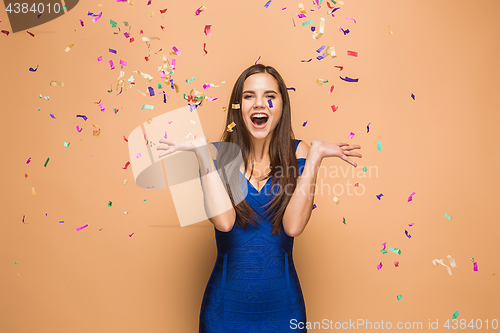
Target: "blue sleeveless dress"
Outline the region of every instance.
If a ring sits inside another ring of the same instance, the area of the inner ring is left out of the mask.
[[[271,234],[271,218],[265,215],[263,206],[272,199],[271,186],[271,177],[259,192],[246,180],[243,185],[244,193],[248,190],[247,202],[265,222],[255,226],[249,225],[246,231],[236,224],[230,232],[222,232],[214,228],[217,247],[217,259],[206,288],[202,302],[199,321],[199,333],[260,333],[307,332],[306,328],[301,330],[296,327],[299,322],[306,323],[306,314],[305,305],[298,277],[294,266],[292,254],[294,238],[287,235],[281,226],[280,236]],[[305,159],[301,157],[298,161],[300,176],[304,168]],[[301,140],[296,140],[295,145],[296,150]],[[240,179],[245,176],[240,171]],[[218,148],[217,143],[213,144]]]

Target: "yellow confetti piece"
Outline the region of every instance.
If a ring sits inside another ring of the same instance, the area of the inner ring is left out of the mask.
[[[147,120],[147,124],[149,125],[153,120],[152,118],[151,118]]]
[[[336,197],[334,197],[333,200],[337,205],[340,203],[339,199]]]
[[[33,196],[36,196],[36,192],[34,187],[32,187],[32,192]]]
[[[299,3],[299,9],[301,13],[306,14],[307,14],[307,13],[304,7],[303,3]]]
[[[145,11],[145,14],[151,17],[155,16],[154,15],[154,12],[149,11]]]
[[[67,48],[66,46],[65,52],[69,52],[74,45],[72,42]]]
[[[332,56],[332,58],[335,58],[336,57],[336,53],[334,48],[333,46],[331,47],[328,46],[326,50],[326,56]]]
[[[240,104],[232,104],[232,109],[240,109]]]
[[[326,83],[328,80],[321,79],[317,79],[316,81],[320,87],[325,81]]]
[[[128,181],[126,178],[124,181],[124,185],[126,185]]]
[[[321,18],[320,26],[319,28],[319,32],[316,32],[316,30],[313,34],[313,39],[318,39],[324,34],[325,20],[322,16]]]
[[[388,24],[388,30],[383,29],[385,30],[384,31],[388,32],[388,34],[392,34],[394,33],[390,30],[390,26]]]
[[[50,84],[50,86],[64,86],[64,82],[58,81],[51,81]]]
[[[232,132],[232,128],[236,126],[237,125],[233,122],[227,126],[227,130],[228,132]]]
[[[128,214],[128,211],[125,211],[124,214]]]
[[[179,93],[180,90],[177,84],[175,83],[174,82],[174,86],[176,93]]]
[[[98,128],[98,130],[93,130],[93,136],[97,136],[96,137],[100,135],[101,130],[98,125],[91,124],[96,128]]]
[[[225,112],[227,111],[227,107],[223,106],[225,107],[222,107],[224,113]]]

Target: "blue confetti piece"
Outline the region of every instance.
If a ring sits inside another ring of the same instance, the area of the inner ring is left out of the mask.
[[[273,0],[268,1],[264,6],[266,8],[270,7],[269,6],[272,1]]]
[[[81,117],[86,121],[88,118],[84,115],[78,115],[75,117]]]
[[[317,50],[315,51],[318,53],[320,53],[327,47],[324,45]]]
[[[343,80],[349,82],[358,82],[359,79],[353,79],[346,76],[347,77],[343,78],[340,76],[339,77]]]
[[[268,101],[268,104],[270,108],[273,108],[273,105],[271,99],[266,100]]]
[[[255,67],[256,66],[258,61],[260,60],[261,56],[259,56],[259,57],[255,63]]]
[[[291,88],[287,88],[287,90],[291,90],[295,91],[297,90],[293,87],[289,87]]]
[[[411,238],[411,234],[410,236],[407,230],[405,230],[405,233],[408,238]]]
[[[412,92],[411,96],[413,99],[414,100],[415,100],[415,96]]]
[[[313,32],[315,31],[315,27],[313,25],[311,28],[312,33]]]
[[[150,97],[155,95],[154,90],[152,87],[148,87],[149,93],[150,93]]]
[[[190,112],[191,112],[197,108],[199,106],[197,104],[193,104],[191,105],[190,106]]]
[[[339,7],[334,8],[331,12],[332,12],[332,13],[338,10],[339,9],[341,8]]]
[[[313,210],[317,207],[314,203],[313,205]]]
[[[383,195],[382,193],[378,195],[376,195],[376,196],[379,201]]]
[[[369,131],[369,125],[371,124],[370,122],[367,126],[367,134]]]
[[[36,68],[37,69],[34,69],[30,67],[29,71],[34,72],[36,72],[38,68],[38,64]]]
[[[164,91],[163,92],[163,98],[164,96],[163,102],[166,103],[166,95]]]
[[[344,34],[345,35],[346,35],[350,32],[349,29],[344,30],[342,29],[341,29]]]
[[[309,62],[313,59],[312,58],[308,60],[301,60],[301,62]]]
[[[54,119],[56,119],[56,117],[52,114],[49,115]]]
[[[304,122],[302,126],[305,127],[308,121],[307,121],[305,122]]]
[[[112,53],[117,54],[117,51],[113,49],[109,49],[109,52]]]
[[[319,60],[323,59],[326,57],[323,55],[321,55],[316,58]]]

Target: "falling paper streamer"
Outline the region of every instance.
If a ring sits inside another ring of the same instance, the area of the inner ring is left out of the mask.
[[[348,135],[349,140],[350,139],[354,139],[353,138],[355,134],[352,132]]]
[[[319,39],[324,33],[325,24],[325,20],[322,16],[319,28],[319,33],[315,31],[313,35],[313,39]]]
[[[74,45],[72,42],[70,45],[65,48],[65,52],[67,52],[71,50],[71,49]]]
[[[452,216],[449,215],[445,213],[444,217],[449,220],[451,221],[452,220]]]
[[[398,301],[402,299],[402,295],[397,295],[397,299]]]
[[[227,126],[227,130],[228,132],[232,132],[233,127],[234,127],[237,125],[233,122]]]
[[[313,24],[313,20],[308,20],[310,21],[303,22],[302,25],[303,26],[305,26]]]
[[[154,106],[146,104],[144,104],[141,109],[141,110],[146,109],[153,110],[154,108]]]
[[[415,192],[411,192],[413,193],[408,197],[408,201],[407,202],[413,201],[412,200],[412,196],[416,194]]]
[[[269,108],[273,108],[273,104],[271,100],[271,99],[266,100],[268,101]]]
[[[269,0],[264,6],[266,8],[270,7],[269,6],[272,1],[273,0]]]
[[[181,53],[174,45],[172,48],[174,51],[178,56],[182,54]],[[172,67],[175,68],[175,65]]]
[[[88,225],[87,223],[86,225],[85,225],[81,227],[76,228],[77,231],[79,231],[89,226]]]
[[[405,233],[408,238],[411,238],[411,235],[407,232],[409,231],[405,230]]]
[[[352,51],[347,51],[347,55],[350,56],[358,57],[356,56],[358,56],[358,52]]]
[[[395,267],[399,267],[399,261],[394,261],[394,263]]]
[[[334,197],[333,200],[337,205],[340,203],[339,199],[336,197]]]
[[[401,250],[400,249],[389,246],[388,249],[390,251],[395,253],[399,255],[401,254]]]
[[[459,315],[460,313],[457,311],[455,311],[452,316],[452,319],[456,319]]]
[[[455,261],[455,259],[453,259],[449,254],[447,257],[449,260],[451,268],[457,268]]]
[[[382,266],[382,262],[381,262],[377,265],[377,269],[380,270],[381,269],[383,265]]]
[[[211,26],[212,26],[211,24],[207,24],[206,26],[205,24],[204,32],[206,36],[210,36],[212,35],[211,30]]]
[[[378,195],[376,195],[376,196],[379,201],[383,195],[382,193]],[[365,169],[365,168],[362,170],[366,172]]]
[[[240,109],[240,105],[238,104],[232,104],[232,109]]]
[[[38,68],[38,64],[37,67],[34,69],[30,67],[29,70],[29,71],[34,72],[36,72]]]
[[[474,262],[473,265],[473,271],[478,271],[478,267],[477,262]]]
[[[450,276],[451,274],[452,276],[452,272],[450,267],[449,267],[445,264],[444,263],[442,259],[435,259],[431,262],[433,263],[433,267],[435,267],[437,263],[438,264],[439,264],[445,267],[447,270]],[[451,265],[451,261],[450,259],[450,263]],[[454,260],[453,263],[454,265]],[[456,265],[455,266],[456,268]]]

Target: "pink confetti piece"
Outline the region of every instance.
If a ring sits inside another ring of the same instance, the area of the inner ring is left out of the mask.
[[[151,5],[151,0],[149,0],[147,4],[147,5]]]
[[[380,270],[381,269],[383,265],[382,266],[382,262],[381,261],[379,265],[377,265],[377,269]]]
[[[349,19],[354,21],[354,23],[357,23],[355,19],[346,17],[346,19]]]
[[[160,71],[160,74],[161,78],[166,78],[164,71],[162,71],[164,70]]]
[[[394,261],[394,263],[395,267],[399,267],[399,261]]]
[[[383,249],[386,249],[386,242],[384,242],[383,245]]]
[[[285,10],[286,8],[287,7],[282,7],[281,10]]]
[[[206,52],[206,43],[204,43],[203,51],[205,52],[205,56],[208,52],[207,50]]]
[[[201,6],[196,10],[195,14],[196,16],[201,15],[199,14],[203,11],[202,8],[203,6]]]
[[[115,67],[112,60],[109,60],[109,65],[110,63],[111,70],[115,69]]]
[[[126,64],[128,63],[122,60],[120,60],[120,64],[124,66],[128,65]]]
[[[347,51],[347,55],[350,56],[358,57],[356,56],[358,56],[358,52],[352,51]]]
[[[98,61],[102,61],[102,56],[101,56],[97,58]]]
[[[82,131],[82,127],[81,129],[77,124],[76,128],[78,132],[81,132]]]
[[[167,132],[165,130],[165,133],[164,138],[167,139]]]
[[[181,53],[174,45],[172,48],[174,51],[178,56],[182,54]]]
[[[408,226],[410,227],[414,225],[416,223],[410,223]]]
[[[477,262],[475,262],[473,263],[474,267],[473,265],[473,271],[478,271],[478,269]]]
[[[306,18],[306,16],[304,14],[300,13],[301,14],[297,14],[298,18]]]
[[[93,18],[92,20],[94,23],[101,18],[102,14],[102,10],[100,13],[100,14]]]
[[[10,33],[11,32],[4,30],[2,30],[0,31],[8,36]]]
[[[334,88],[334,85],[333,84],[329,90],[329,93],[333,93],[332,92]]]
[[[349,140],[350,139],[354,139],[353,138],[355,134],[352,132],[348,135]]]
[[[79,21],[80,21],[82,28],[84,26],[84,22],[80,19]]]
[[[138,158],[142,157],[141,153],[138,153],[136,156],[136,158]]]
[[[211,24],[207,24],[206,26],[205,24],[204,32],[206,36],[210,36],[212,35],[211,30],[211,26],[212,26]]]
[[[407,202],[413,201],[412,200],[412,196],[416,194],[417,193],[413,192],[412,193],[408,198]]]
[[[27,159],[29,160],[26,161],[26,164],[29,164],[31,161],[31,157]]]
[[[144,138],[146,142],[146,144],[147,146],[149,142],[148,139],[147,139],[145,134],[144,133]]]
[[[75,229],[78,231],[81,230],[89,226],[88,225],[88,224],[85,225],[81,227]]]
[[[172,59],[172,69],[175,69],[176,64],[176,60],[174,59]]]
[[[218,99],[217,98],[209,97],[206,98],[210,101],[214,101]]]
[[[168,124],[170,124],[174,121],[168,121]]]
[[[333,111],[334,112],[338,110],[338,109],[339,108],[334,105],[331,106],[331,107]]]
[[[127,38],[131,37],[130,36],[127,31],[126,33],[125,31],[124,36]]]
[[[99,105],[101,109],[102,113],[103,112],[105,111],[105,107],[104,107],[103,103],[100,103]]]

